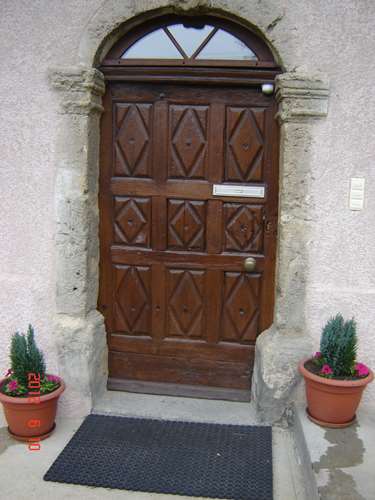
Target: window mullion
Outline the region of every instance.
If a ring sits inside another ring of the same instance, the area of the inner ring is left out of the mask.
[[[169,38],[180,53],[184,59],[188,59],[189,58],[181,46],[174,37],[167,27],[163,27],[164,31]]]
[[[207,44],[219,29],[218,27],[215,27],[203,41],[193,54],[192,53],[191,59],[195,59],[196,57]]]

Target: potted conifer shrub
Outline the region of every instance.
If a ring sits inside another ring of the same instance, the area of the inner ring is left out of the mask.
[[[55,427],[55,419],[58,399],[65,388],[63,380],[57,376],[46,373],[46,367],[43,354],[36,345],[33,327],[29,325],[27,334],[14,333],[11,342],[10,355],[11,367],[5,377],[0,382],[0,400],[3,405],[9,431],[16,439],[27,441],[34,439],[40,440],[49,436]]]
[[[307,404],[307,414],[312,421],[320,425],[328,427],[345,427],[350,425],[355,421],[357,409],[364,389],[374,378],[373,372],[365,365],[356,361],[358,345],[355,320],[344,321],[343,315],[339,314],[329,320],[322,331],[320,343],[320,351],[315,353],[313,357],[300,362],[299,369],[305,381]]]

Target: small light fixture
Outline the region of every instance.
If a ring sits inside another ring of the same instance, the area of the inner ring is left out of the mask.
[[[269,95],[273,94],[274,90],[274,85],[271,83],[263,83],[261,87],[263,94],[268,95]]]

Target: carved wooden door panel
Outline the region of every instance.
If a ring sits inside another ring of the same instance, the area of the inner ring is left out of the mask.
[[[101,276],[99,306],[105,316],[109,348],[109,388],[236,398],[247,397],[250,386],[256,336],[272,323],[277,203],[277,144],[274,101],[255,89],[120,83],[108,85],[102,122],[102,138],[100,194]],[[265,187],[265,197],[213,196],[213,184],[248,185]],[[256,259],[256,269],[248,274],[244,269],[244,259],[249,256]]]

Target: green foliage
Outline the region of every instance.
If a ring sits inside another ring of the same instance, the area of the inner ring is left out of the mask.
[[[320,344],[320,351],[325,362],[330,366],[333,371],[333,376],[351,376],[354,374],[357,349],[357,345],[356,324],[354,318],[345,322],[342,314],[338,314],[329,320],[323,329]]]
[[[23,387],[28,385],[28,373],[40,374],[41,379],[45,374],[45,365],[43,353],[37,347],[34,336],[34,331],[31,325],[29,325],[27,335],[21,334],[17,332],[12,336],[10,353],[11,367],[14,377]]]
[[[16,380],[12,377],[10,381],[5,386],[4,384],[3,392],[9,396],[18,396],[16,397],[24,396],[28,395],[28,388],[23,385],[17,383],[15,386],[12,386],[11,382]]]
[[[336,358],[336,368],[337,372],[347,376],[353,375],[355,368],[355,364],[357,352],[357,343],[358,343],[356,331],[356,324],[353,317],[351,320],[345,322],[344,327],[341,338],[341,341],[338,346],[338,350]]]
[[[41,395],[49,394],[55,390],[59,387],[61,383],[61,379],[59,377],[52,375],[47,375],[39,380],[35,378],[30,379],[34,381],[32,387],[23,385],[18,382],[18,381],[13,374],[1,388],[1,391],[9,396],[18,397],[33,397],[37,398]]]
[[[11,364],[11,368],[14,376],[19,382],[21,384],[25,386],[27,385],[28,362],[27,349],[27,342],[25,336],[16,332],[13,336],[11,342],[10,356]]]
[[[55,389],[59,387],[60,383],[55,381],[51,381],[46,378],[44,378],[41,382],[40,388],[40,392],[43,396],[43,394],[47,394],[55,390]]]
[[[28,369],[29,373],[39,374],[42,379],[45,375],[46,367],[43,353],[38,348],[35,341],[34,335],[34,331],[33,327],[29,324],[27,335],[27,342],[28,364],[29,362]]]

